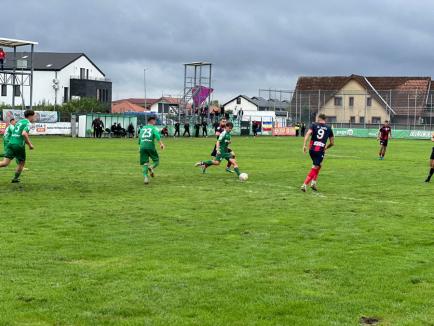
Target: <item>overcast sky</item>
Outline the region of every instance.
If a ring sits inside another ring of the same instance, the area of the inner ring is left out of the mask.
[[[224,101],[239,94],[256,96],[259,88],[293,89],[298,75],[348,75],[353,73],[368,75],[401,75],[430,76],[434,74],[434,1],[372,0],[359,1],[345,0],[296,0],[249,0],[156,0],[9,0],[1,2],[2,17],[0,24],[0,36],[38,41],[37,51],[68,52],[84,52],[113,80],[113,99],[144,96],[143,68],[147,68],[147,97],[181,94],[183,85],[183,63],[201,60],[213,62],[214,98]]]

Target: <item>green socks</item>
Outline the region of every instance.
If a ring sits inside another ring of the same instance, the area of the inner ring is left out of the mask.
[[[143,176],[145,176],[145,178],[148,174],[148,166],[149,165],[145,164],[143,166]]]
[[[159,166],[159,161],[154,161],[153,164],[153,169],[154,169]]]
[[[213,165],[213,161],[209,160],[208,161],[204,161],[203,164],[208,167],[209,166]]]
[[[241,174],[239,168],[237,167],[238,168],[234,168],[235,173],[236,171],[237,176],[239,176]]]

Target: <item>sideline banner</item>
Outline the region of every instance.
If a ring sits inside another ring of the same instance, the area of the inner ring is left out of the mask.
[[[278,128],[273,128],[272,135],[275,136],[295,136],[296,134],[295,128],[293,127],[276,127]]]
[[[55,123],[36,123],[32,124],[30,132],[30,135],[66,135],[70,136],[71,134],[71,123],[69,122],[59,122]]]
[[[378,129],[372,129],[350,128],[333,128],[334,135],[337,136],[362,137],[369,137],[373,138],[377,137]],[[392,130],[392,138],[399,139],[431,139],[432,131],[426,130]]]
[[[45,123],[56,123],[58,120],[58,115],[57,111],[35,111],[36,115],[36,122]],[[24,112],[26,111],[20,110],[3,109],[3,120],[5,121],[9,121],[13,118],[18,121],[19,120],[24,119]]]
[[[8,125],[6,122],[0,122],[0,135],[4,135],[6,129]]]

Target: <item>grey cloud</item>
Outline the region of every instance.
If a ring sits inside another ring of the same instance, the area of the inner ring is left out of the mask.
[[[118,1],[108,0],[50,0],[40,1],[23,0],[5,2],[2,9],[7,12],[20,12],[3,18],[1,31],[3,36],[39,40],[41,51],[84,51],[114,80],[114,97],[143,96],[143,68],[148,67],[148,95],[156,97],[162,94],[179,94],[182,89],[183,63],[198,60],[206,60],[214,63],[214,77],[215,97],[223,101],[240,93],[255,95],[259,87],[292,88],[298,75],[344,75],[355,73],[370,75],[432,75],[434,34],[434,23],[431,19],[434,3],[424,0],[410,3],[402,0],[366,1],[294,1],[272,0],[268,1],[226,0],[216,1],[198,0],[182,1],[170,0],[150,1],[128,0]]]

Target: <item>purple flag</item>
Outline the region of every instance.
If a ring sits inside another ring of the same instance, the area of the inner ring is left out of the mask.
[[[213,91],[213,90],[214,89],[202,86],[200,86],[198,87],[194,87],[193,90],[193,99],[194,105],[195,107],[199,107],[203,104]]]

